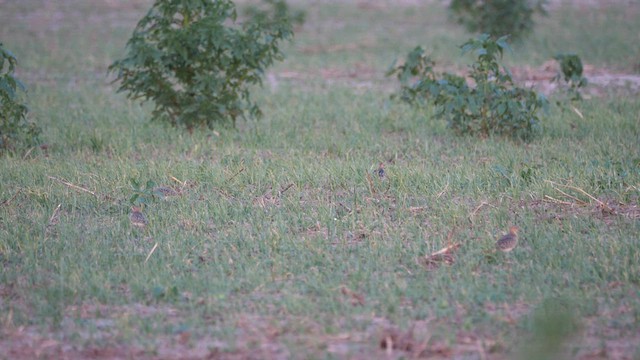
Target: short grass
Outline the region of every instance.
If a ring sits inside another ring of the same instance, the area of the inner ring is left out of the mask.
[[[398,6],[383,2],[331,2],[308,5],[308,21],[299,31],[295,43],[287,47],[288,59],[273,70],[279,80],[254,91],[267,117],[239,124],[239,128],[189,134],[149,122],[149,109],[128,102],[105,77],[106,67],[119,55],[136,20],[145,13],[149,1],[59,2],[22,1],[2,4],[0,39],[20,58],[20,77],[27,83],[32,116],[44,127],[43,147],[0,158],[0,319],[0,352],[12,358],[64,355],[70,358],[103,355],[170,358],[192,356],[281,358],[417,356],[510,358],[555,350],[554,338],[565,342],[566,356],[640,357],[638,330],[640,323],[640,101],[631,95],[594,98],[580,105],[584,118],[556,109],[544,121],[544,135],[528,145],[498,138],[456,137],[429,114],[387,101],[393,80],[380,80],[389,63],[418,44],[427,45],[440,60],[462,65],[455,48],[469,36],[448,22],[440,2]],[[639,55],[634,36],[640,29],[638,9],[610,6],[603,10],[580,7],[581,17],[569,16],[576,8],[558,8],[510,60],[517,65],[538,65],[557,52],[577,52],[591,65],[628,70]],[[150,199],[143,210],[150,222],[144,230],[131,227],[128,218],[133,179],[181,188],[183,194],[170,200]],[[521,245],[510,254],[493,253],[494,241],[513,223],[521,228]],[[450,265],[425,266],[424,256],[454,243],[461,244]],[[371,83],[323,75],[371,70]],[[386,178],[380,181],[372,172],[380,161],[386,163]],[[34,353],[21,348],[30,339]]]

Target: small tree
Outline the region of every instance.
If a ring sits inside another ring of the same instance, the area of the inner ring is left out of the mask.
[[[259,107],[251,101],[249,89],[251,85],[260,84],[265,70],[276,60],[282,60],[282,54],[278,46],[281,40],[292,38],[292,26],[286,17],[268,25],[252,22],[238,25],[235,5],[229,0],[156,0],[149,12],[138,24],[127,45],[128,51],[126,57],[113,63],[108,70],[117,73],[116,81],[122,82],[118,91],[126,91],[131,99],[151,100],[155,105],[152,118],[167,121],[174,126],[186,127],[190,131],[199,126],[213,127],[217,124],[235,124],[237,117],[243,117],[247,114],[256,117],[261,115]]]
[[[463,54],[473,51],[477,54],[477,59],[471,66],[470,76],[475,84],[471,87],[463,77],[453,74],[446,73],[439,77],[434,71],[434,63],[421,47],[414,49],[408,56],[404,64],[390,69],[386,76],[396,75],[401,82],[400,98],[410,104],[420,106],[429,102],[435,105],[436,117],[446,119],[450,128],[456,133],[462,135],[467,134],[484,136],[495,134],[529,141],[539,130],[539,109],[548,109],[548,102],[545,97],[532,90],[514,86],[510,72],[498,62],[505,49],[510,49],[505,37],[494,40],[486,33],[477,38],[467,41],[462,47]]]
[[[41,130],[34,123],[27,121],[27,116],[28,108],[20,101],[20,92],[25,93],[26,90],[24,86],[18,79],[14,77],[14,73],[17,63],[15,56],[0,43],[0,155],[5,151],[15,149],[16,145],[20,143],[29,145],[35,143]]]
[[[568,53],[566,54],[558,54],[553,58],[560,64],[560,70],[556,76],[551,81],[560,83],[563,79],[565,88],[570,101],[577,101],[582,100],[582,96],[580,92],[581,89],[587,86],[588,80],[583,75],[583,65],[580,57],[575,54]]]
[[[533,29],[534,25],[533,16],[534,13],[546,14],[544,7],[546,0],[452,0],[449,5],[449,9],[453,18],[456,22],[465,26],[468,31],[475,33],[487,33],[497,37],[506,35],[510,35],[514,39],[519,39],[530,33]]]

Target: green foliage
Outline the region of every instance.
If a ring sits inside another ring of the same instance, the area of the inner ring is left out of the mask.
[[[20,92],[26,92],[24,85],[17,79],[13,75],[17,62],[15,56],[0,43],[0,154],[5,151],[15,149],[17,144],[25,144],[29,145],[35,143],[41,130],[33,123],[26,120],[28,109],[21,101],[20,96]]]
[[[255,118],[261,114],[259,107],[251,101],[249,87],[255,84],[261,84],[263,73],[274,61],[283,59],[278,46],[281,40],[292,38],[292,24],[285,18],[279,18],[268,26],[257,22],[238,23],[235,6],[230,0],[196,1],[172,0],[156,0],[150,11],[138,24],[128,44],[128,52],[126,57],[113,63],[109,69],[117,74],[117,81],[122,82],[118,91],[126,91],[131,99],[151,100],[155,105],[152,118],[167,121],[174,126],[186,127],[190,131],[199,126],[213,127],[217,124],[234,124],[238,116],[243,117],[248,113]]]
[[[134,178],[130,178],[130,183],[132,187],[133,193],[129,200],[132,205],[135,205],[147,203],[154,199],[156,195],[154,191],[156,184],[154,181],[150,180],[143,186],[141,182]]]
[[[545,0],[531,1],[533,0],[452,0],[449,7],[452,16],[456,22],[465,26],[468,31],[478,33],[487,33],[497,37],[498,36],[511,35],[512,38],[519,39],[533,31],[534,23],[532,17],[535,12],[546,14],[544,7]]]
[[[387,76],[396,74],[401,84],[400,99],[413,105],[423,105],[428,101],[436,106],[436,117],[446,119],[450,128],[460,135],[467,134],[485,136],[495,134],[529,141],[539,130],[539,109],[548,110],[548,102],[545,97],[532,90],[514,87],[510,71],[499,63],[505,49],[510,50],[506,36],[494,40],[486,33],[477,38],[467,41],[462,47],[462,53],[475,52],[478,58],[471,66],[470,76],[476,85],[468,85],[466,79],[455,74],[445,73],[439,78],[434,71],[434,63],[420,46],[410,52],[404,64],[390,69]]]
[[[302,10],[291,10],[288,3],[284,0],[263,0],[261,6],[253,5],[248,6],[245,10],[245,15],[251,19],[251,22],[263,24],[267,26],[276,26],[284,20],[296,25],[303,25],[306,18],[306,12]]]
[[[575,54],[557,54],[554,58],[560,64],[560,71],[553,80],[555,82],[559,82],[563,79],[566,86],[566,91],[568,96],[571,101],[577,101],[583,99],[580,90],[585,87],[588,83],[587,79],[583,75],[583,65],[579,56]]]

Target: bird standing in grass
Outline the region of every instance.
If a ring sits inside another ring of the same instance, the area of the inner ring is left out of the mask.
[[[181,194],[176,190],[170,187],[164,186],[157,186],[152,189],[153,194],[165,200],[171,197],[175,197]]]
[[[518,242],[518,234],[519,228],[516,226],[510,226],[509,233],[501,237],[496,243],[496,248],[503,252],[509,252],[517,246]]]
[[[375,170],[375,172],[379,177],[380,179],[384,179],[386,174],[385,173],[384,167],[384,163],[381,162],[379,165],[378,169]]]
[[[146,217],[142,212],[142,208],[140,207],[132,206],[131,208],[131,212],[129,216],[132,225],[139,228],[144,228],[148,223],[148,221]]]

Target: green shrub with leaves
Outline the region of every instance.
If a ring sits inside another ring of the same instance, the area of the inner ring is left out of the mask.
[[[434,105],[436,117],[446,119],[449,126],[456,134],[486,136],[492,135],[507,136],[516,139],[531,140],[540,130],[539,110],[548,110],[548,102],[546,98],[532,90],[514,86],[510,72],[498,62],[506,48],[510,50],[506,36],[495,40],[486,33],[477,38],[467,41],[462,47],[463,54],[475,51],[478,59],[471,65],[469,76],[473,81],[473,86],[469,85],[464,77],[448,73],[437,75],[434,70],[434,63],[421,47],[416,48],[408,55],[404,64],[392,67],[386,76],[396,75],[400,82],[401,87],[399,95],[392,95],[410,104],[420,106],[430,103]]]
[[[560,70],[557,75],[553,79],[554,82],[559,82],[564,81],[565,90],[570,101],[577,101],[582,100],[581,89],[585,87],[588,83],[587,79],[583,76],[583,65],[579,55],[569,53],[567,54],[558,54],[553,58],[560,64]]]
[[[156,184],[153,180],[149,180],[143,185],[140,180],[134,178],[130,178],[129,180],[132,188],[133,194],[128,201],[133,205],[138,205],[150,202],[151,200],[155,198],[156,194],[154,192],[155,187],[156,189]]]
[[[175,126],[184,127],[191,131],[196,127],[235,124],[237,118],[247,116],[257,117],[261,115],[260,109],[250,98],[250,87],[261,83],[264,72],[274,61],[283,59],[278,43],[293,36],[292,26],[288,18],[281,18],[267,26],[256,22],[238,23],[235,5],[229,0],[156,0],[149,12],[141,19],[127,45],[128,51],[126,57],[113,63],[109,69],[117,74],[116,81],[122,82],[118,91],[126,91],[131,99],[151,100],[155,105],[152,118],[166,121]]]
[[[15,56],[0,43],[0,154],[6,151],[14,150],[19,144],[30,145],[37,142],[40,129],[34,123],[27,120],[28,107],[22,103],[20,93],[25,93],[26,90],[24,86],[18,79],[14,77],[14,73],[17,63]]]
[[[519,39],[532,32],[534,26],[533,15],[536,13],[547,15],[544,6],[547,0],[452,0],[449,5],[449,9],[452,17],[456,22],[465,26],[468,31],[476,33],[487,33],[497,37],[506,35],[510,35],[514,39]]]

